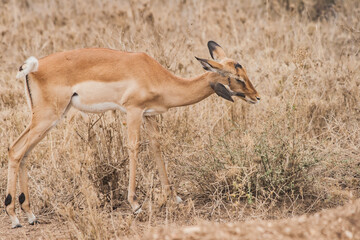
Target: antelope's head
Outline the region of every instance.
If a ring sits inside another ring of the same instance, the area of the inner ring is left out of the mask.
[[[236,61],[227,57],[223,49],[217,43],[213,41],[209,41],[208,46],[210,54],[213,60],[202,59],[196,57],[197,60],[202,64],[203,68],[207,71],[218,73],[222,77],[224,78],[222,82],[227,82],[225,85],[219,82],[211,82],[210,84],[213,89],[217,95],[226,99],[233,102],[232,96],[236,96],[249,103],[253,104],[257,103],[260,99],[260,97],[256,90],[250,81],[243,66]]]

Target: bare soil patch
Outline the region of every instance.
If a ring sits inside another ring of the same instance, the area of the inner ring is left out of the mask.
[[[355,200],[357,201],[335,209],[325,210],[309,216],[305,215],[288,219],[284,219],[273,221],[251,221],[234,223],[216,224],[208,222],[199,225],[180,228],[172,227],[165,227],[155,230],[148,235],[145,239],[168,240],[184,240],[201,239],[205,240],[228,239],[249,239],[253,240],[258,239],[266,240],[267,239],[290,240],[300,239],[298,240],[312,239],[323,240],[350,239],[360,239],[360,200]]]

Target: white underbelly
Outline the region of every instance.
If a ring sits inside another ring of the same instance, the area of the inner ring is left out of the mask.
[[[163,113],[165,111],[161,111],[154,109],[153,109],[149,108],[151,109],[146,109],[143,114],[145,116],[151,116]]]
[[[120,110],[125,113],[126,113],[126,109],[122,106],[118,104],[111,102],[104,102],[92,104],[86,104],[82,103],[79,95],[76,95],[72,97],[71,103],[73,107],[83,112],[90,113],[102,113],[111,110]],[[143,115],[146,116],[151,116],[163,113],[167,110],[163,109],[156,109],[150,108],[145,110],[144,109]]]
[[[73,96],[71,102],[72,106],[81,111],[89,113],[102,113],[109,110],[120,110],[124,112],[126,112],[126,109],[118,104],[111,102],[104,102],[92,104],[85,104],[81,102],[79,94],[75,96]]]

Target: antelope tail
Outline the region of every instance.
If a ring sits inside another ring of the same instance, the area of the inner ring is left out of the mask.
[[[22,78],[29,74],[31,72],[37,71],[38,67],[39,64],[37,59],[35,57],[31,57],[27,59],[22,66],[20,66],[19,70],[16,76],[17,79]]]

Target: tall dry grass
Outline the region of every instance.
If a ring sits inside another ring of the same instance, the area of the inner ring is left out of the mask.
[[[0,135],[1,139],[0,158],[0,195],[5,197],[7,168],[7,148],[24,129],[30,119],[24,95],[23,82],[14,77],[19,66],[30,56],[42,57],[54,52],[86,47],[104,47],[133,51],[145,51],[173,73],[186,77],[204,72],[193,56],[210,57],[206,45],[208,40],[216,40],[231,57],[238,60],[246,69],[262,98],[261,103],[255,106],[239,101],[233,104],[213,96],[195,105],[171,110],[158,118],[163,136],[161,140],[163,153],[171,180],[185,202],[177,206],[164,201],[156,168],[149,154],[146,129],[143,133],[137,180],[138,184],[137,192],[146,212],[137,216],[132,215],[126,196],[128,172],[128,158],[126,146],[126,125],[123,113],[112,112],[84,117],[74,110],[37,146],[26,160],[29,168],[31,198],[34,211],[44,223],[61,221],[68,227],[70,236],[81,239],[96,238],[139,238],[150,227],[162,224],[191,224],[202,220],[221,221],[244,220],[250,218],[276,218],[309,212],[341,204],[350,197],[359,197],[360,171],[359,145],[360,137],[360,55],[360,4],[357,0],[340,1],[324,6],[319,1],[204,1],[103,1],[97,0],[83,1],[53,0],[15,1],[1,0],[0,5],[0,110]]]

